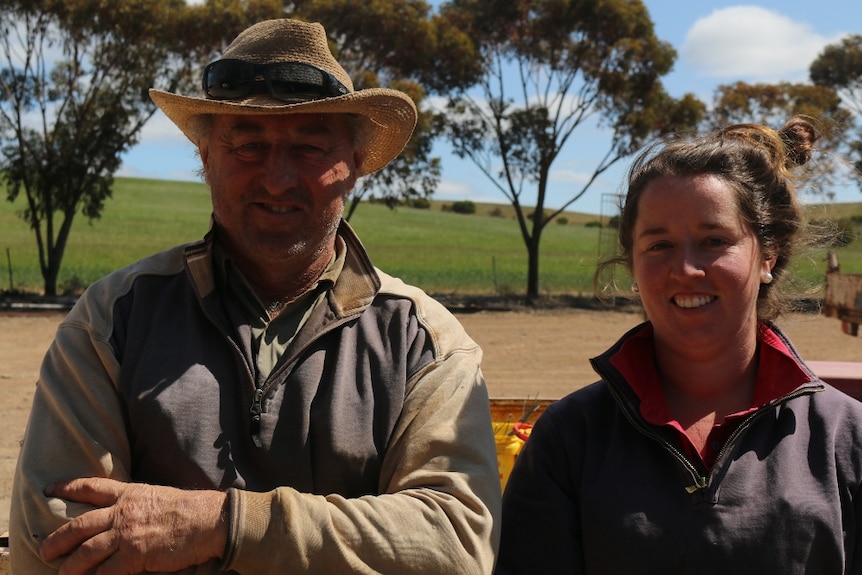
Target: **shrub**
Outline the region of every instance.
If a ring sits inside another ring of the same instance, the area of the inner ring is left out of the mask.
[[[453,202],[451,209],[452,212],[462,214],[475,214],[476,210],[476,206],[474,202],[466,200],[461,201]]]
[[[594,220],[588,222],[584,224],[586,228],[601,228],[603,227],[600,221]]]
[[[855,227],[852,220],[844,219],[840,219],[833,222],[835,230],[836,237],[833,243],[834,247],[844,247],[849,245],[856,239],[857,235],[855,231]]]

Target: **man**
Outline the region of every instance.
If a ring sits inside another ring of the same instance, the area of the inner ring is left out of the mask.
[[[356,178],[381,168],[399,154],[415,126],[416,108],[406,94],[386,89],[353,91],[351,81],[331,55],[322,26],[277,19],[247,28],[203,74],[205,99],[152,91],[150,96],[198,147],[213,204],[213,231],[201,242],[155,255],[92,284],[60,327],[44,362],[14,482],[10,532],[14,573],[30,575],[62,569],[66,574],[163,572],[210,573],[488,573],[492,568],[498,540],[499,486],[487,395],[480,369],[481,351],[447,310],[420,291],[376,270],[340,213]]]

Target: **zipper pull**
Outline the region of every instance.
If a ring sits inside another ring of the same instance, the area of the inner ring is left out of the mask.
[[[696,484],[686,487],[686,491],[688,494],[692,494],[701,489],[705,489],[707,486],[707,478],[702,476],[701,476],[696,479]]]
[[[253,398],[253,402],[250,408],[251,420],[250,424],[252,439],[257,447],[261,447],[261,443],[259,435],[260,431],[260,424],[262,409],[262,401],[264,393],[262,387],[256,387]]]

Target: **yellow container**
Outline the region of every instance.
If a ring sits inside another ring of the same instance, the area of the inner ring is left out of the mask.
[[[529,436],[532,425],[519,422],[494,422],[493,424],[496,446],[499,477],[501,485],[501,489],[505,489],[506,484],[510,475],[516,459]]]

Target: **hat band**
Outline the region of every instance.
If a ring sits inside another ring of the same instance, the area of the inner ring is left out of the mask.
[[[267,93],[276,100],[292,103],[336,97],[350,93],[349,89],[330,73],[309,64],[298,62],[281,62],[266,64],[257,64],[236,59],[222,59],[209,64],[204,70],[202,83],[207,99],[218,100],[239,100],[255,93]]]

